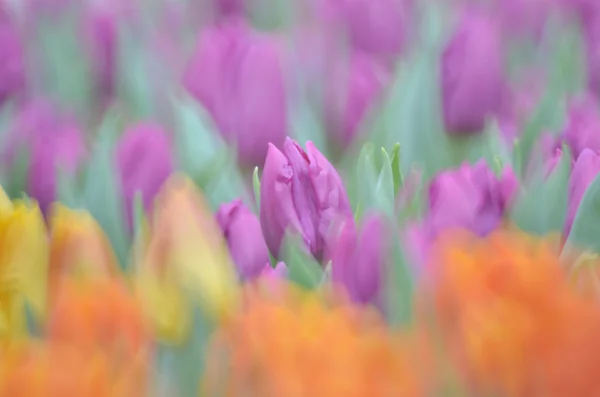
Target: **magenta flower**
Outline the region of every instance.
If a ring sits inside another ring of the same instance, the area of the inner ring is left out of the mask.
[[[242,279],[252,279],[260,276],[263,272],[265,264],[269,262],[269,254],[267,246],[263,237],[260,223],[257,217],[243,204],[241,200],[237,199],[229,203],[223,204],[219,207],[216,217],[225,237],[230,253],[235,264]]]
[[[372,214],[365,217],[359,234],[351,217],[341,227],[341,231],[332,244],[330,258],[332,262],[332,274],[334,282],[344,287],[353,301],[361,303],[376,303],[382,284],[382,277],[387,267],[385,263],[389,256],[388,247],[389,234],[385,229],[383,220],[378,216]]]
[[[573,102],[570,106],[567,125],[562,135],[563,140],[570,148],[573,154],[573,158],[577,159],[584,149],[588,148],[596,152],[600,151],[600,113],[598,110],[598,103],[593,97],[588,95]]]
[[[165,180],[169,177],[173,170],[173,164],[171,142],[166,132],[159,126],[148,123],[139,123],[128,128],[119,139],[116,150],[117,161],[124,197],[125,209],[128,219],[129,225],[132,225],[133,211],[133,206],[136,193],[140,192],[145,211],[149,211],[154,200]]]
[[[453,134],[476,133],[482,130],[488,117],[497,114],[501,109],[505,87],[503,71],[503,46],[500,32],[492,16],[473,9],[468,9],[463,15],[458,29],[443,52],[441,70],[444,121],[448,132]]]
[[[568,237],[575,219],[579,205],[587,189],[600,171],[600,156],[595,152],[590,149],[585,148],[577,158],[570,177],[568,197],[567,214],[565,228],[565,237]]]
[[[260,220],[265,240],[272,254],[277,257],[286,231],[300,235],[308,250],[320,261],[327,250],[327,240],[332,224],[340,216],[351,216],[352,212],[346,192],[339,174],[331,164],[310,141],[306,143],[306,152],[294,141],[288,138],[285,143],[282,152],[273,145],[269,145],[261,182],[261,195]]]
[[[66,176],[75,177],[76,173],[86,157],[87,151],[83,134],[75,121],[60,114],[50,103],[43,101],[36,101],[28,104],[19,111],[16,122],[12,128],[7,145],[4,149],[3,155],[5,163],[9,167],[14,165],[23,148],[28,156],[29,162],[27,181],[27,193],[39,202],[41,209],[45,212],[48,207],[56,198],[56,183],[59,170],[66,173]]]
[[[500,178],[496,177],[485,161],[481,160],[473,166],[466,164],[457,169],[444,171],[435,177],[429,188],[429,211],[426,221],[429,236],[437,236],[441,231],[456,228],[463,228],[483,236],[491,232],[501,224],[505,211],[517,188],[517,179],[508,167]]]
[[[13,22],[0,4],[0,105],[4,103],[6,99],[23,90],[26,82],[24,51],[22,42],[17,30]]]
[[[265,278],[268,280],[282,280],[287,278],[288,272],[287,267],[284,262],[278,262],[274,269],[270,263],[265,264],[262,271],[260,276]]]
[[[405,49],[410,35],[413,7],[413,0],[316,0],[318,13],[325,24],[333,26],[346,32],[352,48],[359,51],[363,51],[384,61],[393,61]]]
[[[348,63],[343,63],[334,69],[327,80],[328,87],[325,113],[327,118],[328,128],[336,142],[343,148],[348,147],[360,132],[361,124],[369,113],[377,103],[390,76],[386,69],[381,66],[379,62],[367,55],[355,53],[351,57]]]
[[[229,23],[218,27],[206,29],[202,32],[183,78],[183,83],[189,92],[199,100],[212,116],[222,136],[237,148],[241,163],[252,166],[263,164],[269,142],[280,147],[286,135],[287,127],[286,93],[284,85],[282,49],[273,37],[254,31],[242,24]]]

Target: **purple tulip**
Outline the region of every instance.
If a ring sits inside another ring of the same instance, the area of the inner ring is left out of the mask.
[[[386,84],[389,80],[389,73],[375,59],[363,54],[353,54],[348,63],[341,65],[334,69],[327,81],[329,85],[327,90],[326,113],[328,128],[337,143],[343,148],[348,147],[354,140],[356,136],[360,131],[361,123],[380,97]]]
[[[584,14],[582,18],[584,44],[586,51],[586,63],[588,84],[588,88],[597,95],[600,95],[600,49],[598,45],[600,38],[600,8],[592,12]]]
[[[543,71],[536,69],[526,73],[523,79],[513,86],[505,94],[502,109],[498,115],[498,124],[503,135],[507,142],[512,145],[516,139],[520,137],[523,128],[534,112],[542,96],[545,80],[543,77]]]
[[[242,279],[252,279],[260,276],[264,269],[265,263],[269,263],[269,255],[267,246],[263,237],[260,223],[257,217],[243,204],[241,200],[237,199],[229,203],[223,204],[219,207],[216,217],[219,224],[222,230],[234,262]]]
[[[600,151],[600,114],[598,110],[598,105],[595,99],[590,96],[578,99],[571,104],[569,111],[567,126],[562,135],[563,138],[570,148],[573,154],[573,158],[578,158],[584,149],[588,148],[596,152]]]
[[[269,262],[265,264],[261,273],[260,276],[265,278],[268,280],[283,280],[287,278],[288,272],[287,267],[284,262],[278,262],[274,269]]]
[[[310,252],[320,261],[327,250],[327,239],[333,222],[340,216],[351,216],[352,212],[347,195],[340,177],[336,170],[311,142],[307,142],[305,151],[294,141],[287,137],[282,152],[270,143],[263,171],[261,186],[261,195],[260,218],[264,237],[272,254],[277,257],[286,231],[299,234]]]
[[[497,0],[496,5],[496,11],[500,17],[506,31],[513,34],[530,35],[534,37],[540,37],[551,13],[555,9],[558,4],[558,0]]]
[[[426,222],[429,236],[434,237],[444,230],[456,228],[464,228],[482,236],[488,234],[501,224],[506,209],[517,188],[517,179],[508,167],[500,178],[496,177],[483,159],[473,166],[466,164],[457,169],[444,171],[434,178],[429,188],[429,214]]]
[[[382,283],[382,276],[386,267],[385,262],[388,257],[388,238],[383,221],[380,217],[372,214],[365,217],[359,235],[351,217],[343,225],[339,234],[332,245],[331,257],[333,281],[345,288],[353,301],[361,303],[376,303]]]
[[[126,212],[130,226],[132,224],[134,199],[137,192],[141,194],[145,211],[150,209],[154,199],[165,181],[171,174],[173,170],[173,163],[170,138],[162,128],[156,125],[147,123],[140,123],[127,128],[117,143],[117,160],[123,192]]]
[[[27,178],[27,193],[38,201],[44,213],[56,197],[56,179],[59,169],[69,176],[74,177],[87,154],[83,133],[73,120],[60,114],[54,107],[47,102],[41,100],[29,103],[22,108],[10,133],[7,145],[4,149],[3,155],[6,166],[11,167],[23,149],[27,152],[29,163]]]
[[[183,83],[187,90],[200,101],[212,116],[221,134],[238,149],[241,163],[247,165],[258,165],[264,162],[268,142],[281,147],[287,131],[286,91],[284,85],[282,49],[273,37],[253,31],[242,24],[228,23],[219,27],[206,29],[202,32],[197,46],[190,60],[183,78]]]
[[[245,8],[244,0],[215,0],[215,9],[218,16],[236,16],[243,15]]]
[[[485,126],[486,119],[490,116],[498,113],[501,109],[505,87],[503,71],[503,52],[501,34],[493,18],[479,11],[469,9],[464,13],[458,30],[449,42],[442,55],[441,74],[444,119],[448,132],[454,134],[464,134],[480,132]]]
[[[592,150],[586,148],[581,153],[575,162],[569,183],[567,214],[565,228],[565,238],[569,235],[580,203],[588,187],[600,171],[600,156]]]
[[[356,50],[363,51],[380,59],[389,62],[395,60],[407,45],[412,20],[413,0],[316,0],[318,13],[325,24],[332,26],[347,32],[351,47]]]
[[[16,28],[4,9],[0,4],[0,105],[4,103],[6,99],[24,89],[26,80],[24,58],[24,51],[21,39]]]

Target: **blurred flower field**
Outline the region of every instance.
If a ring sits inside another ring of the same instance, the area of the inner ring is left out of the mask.
[[[0,397],[600,397],[600,18],[600,1],[583,0],[0,0]]]

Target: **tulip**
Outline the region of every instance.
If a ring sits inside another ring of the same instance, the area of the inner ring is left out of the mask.
[[[10,132],[9,139],[3,153],[7,168],[13,165],[21,150],[25,150],[28,156],[29,164],[27,176],[27,193],[38,201],[41,209],[45,213],[56,197],[56,179],[59,171],[65,172],[67,177],[74,177],[86,156],[87,151],[83,134],[79,128],[73,121],[58,114],[56,110],[48,102],[39,101],[28,104],[20,110],[15,124]]]
[[[238,272],[243,279],[251,279],[260,275],[263,270],[265,263],[269,262],[269,252],[263,237],[260,223],[257,217],[243,204],[241,200],[237,199],[230,203],[222,204],[219,208],[216,217],[223,233],[233,260],[237,267]]]
[[[429,188],[429,212],[427,220],[427,226],[430,237],[437,236],[441,231],[454,228],[464,228],[482,236],[487,235],[501,224],[506,209],[517,188],[517,181],[511,169],[507,168],[499,179],[494,175],[484,160],[481,160],[473,166],[465,164],[458,169],[444,171],[435,177]]]
[[[13,22],[4,8],[4,5],[0,5],[0,104],[3,104],[8,98],[24,89],[26,77],[25,74],[25,63],[23,46],[19,35]]]
[[[243,14],[245,6],[245,0],[214,0],[217,15],[222,16],[235,16]]]
[[[285,233],[289,232],[300,235],[306,247],[319,261],[327,250],[327,238],[333,222],[340,216],[352,216],[352,210],[340,176],[332,165],[318,150],[311,141],[306,143],[306,152],[294,141],[288,138],[282,152],[273,145],[269,145],[269,149],[265,163],[261,184],[261,196],[260,219],[264,237],[269,249],[274,256],[278,257]]]
[[[343,225],[337,240],[333,245],[331,254],[333,281],[344,287],[353,301],[360,303],[376,303],[381,288],[383,272],[385,271],[385,262],[388,256],[386,249],[388,242],[382,219],[374,215],[366,215],[359,235],[357,232],[354,223],[351,219]]]
[[[2,255],[0,262],[0,343],[22,336],[26,331],[24,304],[28,303],[36,317],[45,315],[46,301],[48,247],[45,224],[42,214],[36,204],[32,202],[17,201],[11,202],[0,188],[0,251]]]
[[[270,280],[279,280],[287,278],[288,273],[288,269],[284,262],[278,262],[274,268],[272,267],[270,263],[265,264],[261,272],[261,276]]]
[[[325,23],[340,28],[347,33],[352,48],[370,54],[387,63],[395,60],[406,47],[410,34],[413,6],[413,0],[317,0],[317,12]]]
[[[140,304],[124,285],[118,279],[92,279],[86,280],[66,279],[64,285],[58,296],[48,322],[47,331],[48,342],[69,344],[88,351],[101,347],[107,352],[115,355],[115,360],[131,361],[147,353],[149,340],[145,322]]]
[[[266,155],[268,142],[280,146],[283,142],[287,129],[286,93],[282,66],[283,62],[281,48],[272,36],[252,31],[244,25],[226,24],[216,28],[210,28],[203,31],[183,77],[183,85],[207,110],[214,120],[219,131],[227,141],[236,147],[243,164],[253,166],[262,164]]]
[[[170,139],[166,132],[159,126],[147,123],[139,123],[127,129],[117,142],[117,159],[121,180],[121,186],[123,190],[125,199],[125,209],[128,217],[129,225],[132,225],[134,199],[136,194],[140,192],[145,211],[149,211],[156,195],[173,170],[173,163]]]
[[[185,292],[189,292],[189,296],[199,303],[208,318],[217,322],[222,320],[229,315],[238,303],[239,294],[234,266],[229,256],[219,228],[208,209],[208,205],[191,180],[179,175],[174,175],[165,184],[158,197],[154,207],[154,217],[145,239],[142,239],[143,249],[136,267],[139,271],[136,280],[136,288],[159,335],[169,340],[182,341],[189,329],[192,312]]]
[[[541,36],[550,15],[556,8],[556,6],[560,0],[538,0],[534,1],[528,0],[497,0],[495,11],[500,17],[507,32],[514,34],[531,35],[536,38]]]
[[[539,76],[544,72],[536,69],[525,75],[524,79],[514,86],[510,87],[510,90],[504,98],[502,109],[498,115],[498,125],[506,141],[512,146],[515,140],[520,137],[522,130],[530,119],[537,107],[543,92],[543,87],[544,79]]]
[[[39,344],[29,343],[25,346],[20,346],[3,354],[3,360],[0,364],[0,395],[18,397],[33,397],[42,395],[48,397],[84,396],[91,397],[141,397],[147,395],[147,387],[142,376],[137,375],[137,371],[141,372],[142,366],[139,362],[116,365],[108,353],[97,347],[92,351],[82,351],[73,346],[60,344]]]
[[[442,54],[441,71],[441,83],[443,99],[443,109],[445,125],[448,132],[453,134],[476,133],[482,130],[488,117],[500,112],[504,87],[503,64],[503,52],[500,31],[491,17],[478,11],[470,10],[464,13],[458,30],[447,45]]]
[[[573,168],[569,184],[567,211],[567,215],[565,227],[565,236],[568,236],[576,216],[579,205],[588,187],[592,182],[600,171],[600,156],[590,149],[584,149],[577,159]]]
[[[573,154],[573,158],[578,158],[584,149],[588,148],[596,152],[600,151],[600,113],[597,108],[598,104],[592,96],[586,96],[571,103],[568,118],[567,125],[562,135],[563,138],[570,148]]]
[[[354,54],[350,59],[346,67],[337,67],[327,80],[329,84],[327,92],[326,111],[326,117],[328,117],[328,129],[332,134],[335,141],[344,148],[348,147],[354,140],[360,130],[362,122],[379,99],[389,78],[389,73],[374,59],[363,54]]]
[[[69,209],[57,203],[52,209],[50,216],[50,242],[49,279],[50,297],[53,301],[60,290],[65,276],[85,278],[112,277],[117,275],[119,267],[111,245],[102,228],[88,212]]]

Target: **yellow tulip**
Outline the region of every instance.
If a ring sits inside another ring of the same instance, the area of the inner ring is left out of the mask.
[[[11,339],[25,333],[25,308],[23,304],[27,303],[37,317],[43,316],[46,308],[46,296],[48,253],[48,239],[43,216],[35,203],[22,200],[10,201],[0,188],[0,339]]]
[[[49,280],[51,297],[55,295],[61,279],[64,275],[82,277],[114,276],[118,273],[117,261],[109,241],[101,227],[88,212],[69,209],[63,206],[56,204],[52,209],[50,224],[50,239]]]
[[[204,199],[191,180],[180,175],[175,175],[166,182],[155,204],[155,212],[151,227],[148,233],[146,248],[137,266],[137,289],[146,306],[153,305],[154,322],[162,336],[172,339],[181,339],[185,334],[181,326],[190,321],[191,309],[186,307],[188,297],[198,303],[206,315],[213,321],[221,321],[237,306],[239,293],[235,270],[220,231]],[[160,313],[157,307],[168,309],[170,314]]]

